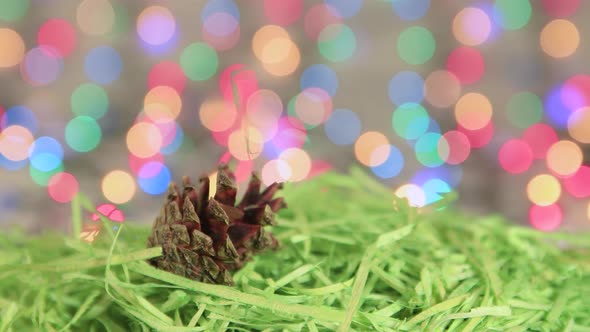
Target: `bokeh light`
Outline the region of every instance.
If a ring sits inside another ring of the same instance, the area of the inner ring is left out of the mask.
[[[295,113],[300,120],[304,123],[311,126],[316,126],[325,122],[329,117],[333,109],[332,100],[329,94],[323,90],[318,88],[309,88],[300,92],[297,96],[294,103]]]
[[[410,206],[419,207],[423,207],[426,202],[426,196],[424,192],[421,187],[414,184],[408,183],[410,184],[405,184],[397,188],[394,193],[398,198],[406,199]]]
[[[432,58],[436,47],[435,40],[431,32],[426,28],[419,26],[415,26],[404,29],[400,34],[397,40],[397,52],[400,58],[409,64],[416,65],[424,64]]]
[[[211,131],[216,132],[222,132],[232,127],[237,119],[237,112],[234,105],[220,98],[210,97],[201,104],[199,112],[199,117],[202,124]]]
[[[51,198],[57,202],[62,203],[67,203],[71,201],[78,193],[79,189],[79,185],[78,181],[75,176],[70,173],[65,172],[61,172],[53,175],[49,181],[47,187],[48,193]]]
[[[452,27],[454,37],[462,44],[470,46],[475,46],[484,43],[489,37],[492,30],[492,24],[488,15],[481,9],[473,7],[466,7],[459,11],[453,20]]]
[[[528,182],[527,187],[527,195],[530,200],[535,204],[541,206],[548,206],[554,204],[559,198],[561,194],[561,186],[558,180],[554,176],[547,174],[541,174],[534,177]]]
[[[396,147],[392,145],[383,145],[376,148],[371,155],[371,169],[374,174],[379,177],[385,179],[392,178],[398,175],[402,170],[404,166],[404,158],[402,152]],[[384,161],[381,163],[378,161],[382,160],[384,155],[386,156]]]
[[[470,92],[464,95],[458,100],[455,106],[455,118],[458,124],[467,129],[472,130],[478,130],[484,128],[491,120],[493,111],[492,106],[487,97],[479,93]]]
[[[131,200],[135,194],[136,190],[136,186],[135,181],[129,173],[121,170],[114,170],[106,174],[102,180],[101,186],[104,197],[111,202],[117,204],[124,204]]]
[[[579,109],[572,113],[568,120],[568,131],[572,138],[581,143],[590,143],[590,107],[585,107]]]
[[[176,90],[167,86],[156,86],[148,91],[144,99],[144,112],[153,122],[168,122],[177,118],[181,111],[182,105],[182,101]]]
[[[73,92],[70,99],[71,108],[73,113],[80,116],[87,116],[96,119],[102,118],[107,112],[109,108],[109,99],[107,93],[101,86],[90,83],[85,83],[78,86]]]
[[[533,227],[539,230],[548,232],[557,230],[560,226],[562,222],[562,216],[563,218],[562,210],[559,205],[555,204],[544,206],[532,205],[529,211],[529,221]]]
[[[427,12],[430,6],[430,0],[391,0],[393,11],[402,19],[408,21],[416,20],[422,18]]]
[[[204,43],[193,43],[184,48],[181,54],[180,63],[185,75],[190,79],[194,81],[202,81],[207,80],[213,76],[217,72],[218,66],[218,56],[214,49]]]
[[[400,106],[393,112],[392,121],[392,125],[395,132],[401,137],[410,140],[417,139],[425,133],[428,129],[430,121],[428,114],[424,108],[420,104],[412,103],[408,103]]]
[[[0,28],[0,68],[5,68],[12,67],[19,64],[22,60],[24,56],[25,52],[25,45],[23,40],[21,36],[15,31],[11,29],[5,28]]]
[[[446,163],[452,165],[458,165],[464,162],[469,157],[471,150],[471,145],[467,136],[460,131],[452,130],[443,134],[437,145],[437,151],[441,159]]]
[[[159,152],[163,143],[163,137],[158,127],[151,123],[145,122],[139,122],[132,126],[127,133],[126,141],[127,147],[131,153],[141,158],[148,158],[153,156]]]
[[[553,128],[547,124],[539,123],[540,124],[535,124],[526,129],[524,133],[522,138],[530,147],[532,152],[535,159],[545,159],[547,152],[551,146],[559,140],[557,134]]]
[[[426,133],[419,138],[416,143],[414,148],[417,160],[423,165],[427,167],[436,167],[441,165],[445,162],[441,157],[438,151],[438,145],[440,140],[442,136],[437,133]]]
[[[545,12],[548,15],[552,17],[567,17],[573,14],[578,10],[582,0],[540,0],[541,7]]]
[[[58,79],[62,72],[64,66],[62,58],[56,52],[54,49],[43,46],[31,49],[26,54],[23,62],[21,62],[21,75],[27,82],[34,86],[40,86],[52,83]]]
[[[264,144],[264,135],[256,128],[251,126],[247,126],[231,133],[228,139],[228,149],[232,156],[241,161],[253,160],[257,158],[262,152]]]
[[[546,54],[552,57],[559,58],[563,58],[572,55],[577,49],[580,43],[580,36],[577,28],[572,22],[561,19],[550,21],[543,29],[540,35],[540,43],[541,47]]]
[[[262,64],[265,70],[267,70],[270,74],[278,76],[284,76],[292,73],[298,67],[300,60],[300,54],[297,45],[294,43],[285,29],[279,26],[273,25],[267,25],[260,28],[254,35],[252,42],[252,48],[255,55]]]
[[[543,116],[543,104],[539,97],[533,93],[529,92],[520,92],[512,95],[508,101],[506,108],[506,114],[508,119],[513,126],[524,129],[529,127],[532,125],[541,121]]]
[[[458,80],[463,84],[472,84],[479,81],[483,75],[485,70],[485,65],[483,57],[477,49],[469,47],[457,47],[448,55],[446,63],[446,69],[457,77]]]
[[[469,140],[471,147],[475,149],[484,147],[490,142],[494,134],[495,129],[494,125],[491,120],[486,126],[480,129],[476,130],[470,130],[465,128],[460,125],[457,126],[457,130],[463,133]]]
[[[565,189],[568,193],[574,197],[579,198],[583,198],[590,197],[590,167],[583,165],[571,176],[565,178],[562,182]]]
[[[562,140],[552,144],[548,151],[546,159],[548,168],[558,176],[567,176],[571,175],[578,170],[582,163],[583,159],[582,149],[575,143],[568,140]]]
[[[69,56],[75,49],[77,45],[77,33],[73,26],[67,21],[63,19],[48,19],[39,29],[37,35],[37,43],[42,47],[44,46],[52,49],[61,57]]]
[[[0,3],[0,21],[4,21],[13,22],[20,20],[27,12],[29,8],[30,4],[30,0],[2,0]]]
[[[140,188],[146,193],[152,195],[160,195],[166,191],[172,178],[169,170],[167,166],[159,162],[148,162],[142,166],[137,176],[137,182]]]
[[[0,119],[0,128],[5,129],[9,126],[14,125],[18,125],[28,129],[34,136],[38,130],[39,124],[36,115],[32,110],[26,107],[21,105],[16,105],[18,106],[13,106],[7,109]]]
[[[446,70],[438,70],[430,73],[426,78],[424,85],[424,92],[426,100],[433,106],[440,108],[444,108],[452,106],[458,99],[461,93],[461,84],[455,75]]]
[[[329,138],[331,142],[337,145],[349,145],[354,143],[360,134],[362,129],[361,121],[356,113],[348,109],[336,109],[330,116],[323,126],[327,137]]]
[[[506,30],[516,30],[525,26],[530,20],[532,9],[529,0],[495,0],[494,3],[493,13],[495,22]]]
[[[388,92],[390,100],[396,105],[399,106],[406,103],[421,103],[424,97],[424,81],[418,73],[410,71],[403,71],[394,75],[389,84],[389,88]]]
[[[280,183],[285,182],[292,177],[292,170],[288,163],[284,160],[280,159],[273,159],[264,164],[261,171],[261,179],[264,185],[268,186],[275,182]]]
[[[498,153],[498,160],[503,169],[510,173],[515,174],[522,173],[528,170],[532,164],[533,160],[533,153],[526,141],[516,139],[512,139],[505,142],[501,147]]]
[[[48,172],[53,170],[60,166],[64,156],[64,152],[61,144],[56,139],[47,136],[43,136],[36,139],[29,149],[29,158],[31,165],[37,170],[44,172]]]
[[[102,131],[100,125],[93,118],[86,116],[76,116],[67,123],[65,130],[65,140],[69,147],[75,151],[80,152],[88,152],[94,150],[99,144],[102,138]]]
[[[354,151],[356,159],[361,163],[367,166],[372,166],[379,165],[385,162],[387,158],[387,153],[381,154],[379,158],[378,158],[373,154],[376,149],[383,146],[388,146],[390,145],[389,141],[385,135],[379,132],[373,131],[369,131],[360,135],[356,141],[354,147]]]
[[[154,65],[150,71],[147,80],[148,84],[148,88],[151,89],[157,86],[168,86],[176,90],[178,94],[181,94],[184,90],[187,80],[182,68],[178,63],[170,61],[163,61]]]
[[[34,138],[32,133],[27,128],[17,125],[11,125],[0,131],[0,154],[11,161],[21,161],[26,159],[29,155],[29,150],[34,143]]]
[[[335,71],[328,66],[324,64],[315,64],[310,66],[304,70],[301,76],[300,83],[300,89],[303,90],[314,87],[319,88],[329,93],[332,97],[336,94],[339,84],[338,76]]]
[[[290,176],[286,178],[287,181],[292,182],[298,182],[304,180],[309,174],[311,170],[311,158],[307,152],[299,148],[290,148],[285,150],[280,154],[278,159],[285,161],[291,171]]]
[[[318,37],[325,27],[329,25],[342,23],[342,19],[337,10],[331,6],[326,4],[316,4],[309,9],[306,14],[304,18],[304,29],[308,37],[313,41],[317,41]]]
[[[123,67],[122,59],[118,52],[113,48],[109,46],[100,46],[91,50],[87,55],[84,64],[86,74],[91,81],[100,84],[107,85],[118,79],[122,71]]]
[[[303,11],[303,0],[284,0],[280,1],[272,0],[264,0],[263,7],[264,5],[264,13],[266,17],[271,23],[280,25],[285,26],[295,23],[301,16]]]
[[[136,26],[137,32],[142,41],[150,45],[159,46],[167,43],[173,38],[176,31],[176,22],[174,16],[167,8],[160,6],[151,6],[144,9],[138,16]]]
[[[98,36],[105,36],[113,30],[116,18],[116,14],[114,8],[109,0],[83,0],[78,5],[76,13],[76,19],[80,30],[89,35]]]
[[[341,62],[350,59],[355,53],[357,46],[357,39],[355,34],[350,27],[344,24],[331,24],[323,28],[318,36],[318,46],[320,54],[324,56],[328,60],[335,62]]]

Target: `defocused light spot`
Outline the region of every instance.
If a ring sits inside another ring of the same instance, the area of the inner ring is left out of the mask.
[[[171,137],[165,137],[162,148],[160,150],[161,153],[165,155],[169,155],[177,151],[181,146],[183,142],[184,137],[184,133],[181,127],[176,123],[175,126],[175,130],[173,130],[173,134],[169,135]]]
[[[182,101],[175,89],[167,86],[158,86],[151,89],[146,95],[144,99],[144,111],[150,119],[156,122],[168,122],[177,118],[181,111]]]
[[[88,116],[95,119],[101,119],[108,110],[109,106],[109,100],[106,91],[100,86],[90,83],[84,83],[77,87],[72,94],[70,101],[72,110],[77,115],[81,115]]]
[[[542,206],[547,206],[555,203],[559,198],[561,194],[561,187],[559,182],[554,176],[547,174],[542,174],[536,176],[530,180],[527,186],[527,193],[528,197],[534,204]]]
[[[38,129],[39,125],[35,113],[26,107],[18,105],[11,107],[4,113],[0,119],[0,128],[4,129],[12,125],[18,125],[28,129],[34,136]]]
[[[34,143],[34,138],[30,131],[26,128],[18,125],[10,125],[0,132],[0,153],[6,158],[11,161],[21,161],[27,159],[29,155],[29,150]]]
[[[286,161],[279,159],[275,159],[267,162],[263,167],[261,173],[262,181],[266,187],[275,182],[279,183],[288,181],[288,179],[292,177],[292,169]]]
[[[572,141],[562,140],[552,145],[547,152],[547,165],[550,170],[560,176],[567,176],[571,175],[578,170],[582,163],[583,159],[582,151],[578,145]]]
[[[397,52],[400,58],[409,64],[417,65],[424,64],[432,58],[436,47],[435,40],[431,32],[426,28],[419,26],[414,26],[406,29],[401,32],[397,40]]]
[[[512,95],[507,103],[506,110],[507,118],[513,126],[524,129],[529,127],[532,125],[541,121],[543,116],[543,105],[539,97],[533,93],[529,92],[520,92]]]
[[[126,139],[127,147],[131,153],[141,158],[148,158],[158,153],[162,147],[163,139],[159,129],[153,124],[145,122],[139,122],[132,126],[128,131]]]
[[[167,8],[160,6],[151,6],[144,9],[140,14],[137,19],[136,29],[139,36],[145,43],[156,46],[164,44],[171,40],[176,30],[176,22],[174,17],[171,12]]]
[[[237,119],[237,112],[234,105],[222,99],[213,97],[210,97],[201,104],[199,112],[200,121],[208,130],[215,132],[222,132],[232,127]]]
[[[423,135],[427,130],[429,125],[430,119],[428,114],[424,108],[420,104],[412,103],[408,103],[400,106],[393,112],[392,121],[392,125],[395,132],[401,137],[410,140],[416,139]]]
[[[266,25],[259,29],[255,34],[252,41],[252,49],[258,60],[262,62],[264,68],[270,73],[277,76],[284,76],[293,72],[299,64],[300,58],[299,50],[297,46],[291,39],[288,33],[281,27],[273,25]]]
[[[481,148],[487,145],[491,140],[494,134],[494,126],[491,120],[486,126],[480,129],[476,130],[470,130],[465,128],[460,125],[457,126],[457,130],[465,134],[469,141],[472,148]]]
[[[324,64],[314,64],[309,67],[302,73],[300,81],[300,89],[303,90],[314,87],[319,88],[329,93],[332,97],[335,95],[339,85],[338,77],[335,71],[328,66]]]
[[[180,59],[180,64],[186,76],[193,81],[203,81],[209,79],[217,72],[218,66],[218,57],[216,52],[209,45],[202,43],[194,43],[189,45],[182,51]]]
[[[279,160],[285,161],[289,166],[291,170],[291,176],[286,179],[287,181],[294,182],[298,182],[304,180],[308,175],[311,169],[311,159],[308,153],[302,149],[296,148],[290,148],[283,151],[279,156]]]
[[[547,15],[553,17],[565,17],[569,16],[573,14],[578,10],[582,0],[540,0],[541,6]]]
[[[157,86],[168,86],[176,90],[178,94],[182,93],[186,85],[187,79],[180,65],[175,62],[169,61],[162,61],[153,66],[148,75],[148,87],[151,89]]]
[[[557,58],[563,58],[572,55],[578,47],[580,42],[580,38],[578,30],[572,22],[562,19],[558,19],[550,22],[546,25],[541,32],[540,39],[540,46],[547,55]]]
[[[517,139],[511,139],[503,144],[498,153],[498,160],[503,169],[509,173],[516,174],[527,171],[530,167],[533,161],[533,154],[529,145],[524,141]]]
[[[529,221],[533,227],[539,230],[548,232],[557,230],[560,226],[562,222],[562,211],[559,205],[555,204],[545,206],[533,205],[529,210]]]
[[[574,111],[580,108],[590,106],[590,76],[583,74],[578,74],[571,77],[564,82],[561,88],[560,94],[560,98],[564,105],[571,110]]]
[[[52,176],[48,183],[47,189],[50,197],[57,202],[62,203],[66,203],[71,201],[77,194],[79,190],[79,185],[78,181],[72,174],[65,172],[60,172]]]
[[[386,161],[387,156],[386,154],[381,158],[377,159],[373,156],[373,152],[378,148],[382,146],[388,146],[390,145],[389,141],[385,135],[379,132],[373,131],[368,131],[359,136],[355,143],[354,148],[355,156],[359,162],[367,166],[372,166],[376,164],[381,164]]]
[[[354,55],[357,47],[357,41],[355,33],[351,29],[351,28],[344,24],[331,24],[322,29],[318,37],[318,44],[319,52],[327,59],[333,62],[339,62],[346,61]]]
[[[523,139],[530,147],[532,152],[535,159],[544,159],[546,156],[549,149],[552,145],[558,141],[558,136],[554,129],[550,126],[546,124],[538,123],[540,124],[535,124],[526,129],[523,135]]]
[[[532,9],[529,0],[495,0],[493,11],[494,9],[493,17],[497,24],[508,30],[516,30],[525,26],[530,19]]]
[[[42,172],[48,172],[57,168],[62,163],[64,152],[60,143],[52,137],[44,136],[36,139],[29,150],[29,159],[33,167]]]
[[[171,180],[171,174],[168,168],[164,164],[157,162],[148,162],[142,166],[139,172],[137,181],[140,188],[146,193],[152,195],[159,195],[165,192],[167,189]]]
[[[121,73],[123,65],[122,59],[117,51],[111,47],[107,46],[103,46],[92,49],[85,58],[84,66],[86,74],[90,80],[99,84],[103,84],[104,85],[109,84],[118,79]]]
[[[393,10],[401,19],[409,21],[416,20],[422,18],[427,12],[430,6],[430,0],[391,0]]]
[[[336,10],[339,15],[344,18],[348,18],[352,17],[357,14],[357,12],[361,9],[364,0],[324,0],[325,3],[329,5]]]
[[[235,158],[239,160],[252,160],[257,158],[262,152],[264,144],[264,135],[256,128],[249,126],[245,128],[237,130],[230,134],[228,141],[228,149]]]
[[[136,185],[134,179],[129,173],[119,170],[114,170],[105,175],[102,181],[102,192],[105,198],[111,202],[117,204],[124,204],[131,200],[135,193],[136,189]]]
[[[462,84],[471,84],[480,80],[484,73],[485,69],[484,59],[480,52],[476,49],[468,47],[458,47],[451,52],[447,58],[446,65],[446,69],[457,77]]]
[[[31,49],[26,54],[23,62],[21,62],[21,74],[23,78],[33,86],[40,86],[49,84],[57,80],[63,71],[63,59],[56,53],[54,49],[43,46]]]
[[[407,103],[421,103],[424,97],[424,81],[420,75],[415,72],[407,71],[398,72],[390,81],[388,91],[390,100],[397,106]]]
[[[76,31],[68,21],[61,19],[49,19],[40,27],[37,36],[37,41],[40,46],[48,47],[55,50],[60,57],[65,57],[71,54],[77,46],[77,38]]]
[[[588,166],[582,165],[574,174],[570,176],[563,179],[563,185],[566,191],[574,197],[581,198],[590,197],[590,167]]]
[[[568,121],[568,130],[571,136],[576,140],[581,143],[590,143],[590,107],[585,107],[573,112]]]
[[[240,109],[238,110],[241,114],[245,108],[247,100],[251,94],[258,90],[259,90],[258,80],[254,71],[246,68],[245,64],[236,63],[225,68],[221,73],[219,77],[219,88],[226,102],[233,104],[237,104]]]
[[[303,9],[303,0],[284,0],[280,1],[272,0],[264,0],[264,13],[266,17],[270,22],[284,26],[286,26],[296,22],[300,17],[302,13]]]
[[[561,83],[557,83],[546,93],[544,100],[544,106],[545,114],[550,123],[559,129],[563,129],[567,128],[567,122],[574,109],[569,105],[578,105],[583,103],[582,97],[574,85],[566,85]]]
[[[20,63],[24,57],[25,51],[25,45],[23,40],[21,36],[15,31],[11,29],[5,28],[0,28],[0,68],[5,68],[12,67]],[[0,13],[2,12],[0,9]]]
[[[111,32],[115,23],[115,12],[110,0],[85,0],[80,2],[77,8],[76,17],[78,25],[83,32],[90,35],[105,35]]]
[[[332,143],[339,145],[349,145],[354,143],[360,134],[361,130],[361,121],[356,113],[347,109],[336,109],[330,116],[324,125],[325,133]]]
[[[439,141],[437,147],[437,151],[441,159],[447,164],[456,165],[463,163],[469,157],[471,150],[471,145],[469,140],[465,134],[459,131],[452,130],[454,131],[449,131],[444,134]]]
[[[150,157],[146,158],[141,158],[137,156],[132,153],[128,154],[128,163],[131,170],[133,174],[138,175],[143,166],[151,162],[155,163],[152,165],[163,165],[164,159],[162,154],[158,153]],[[144,177],[150,177],[158,173],[160,169],[155,169],[152,167],[153,174],[151,175],[145,173],[146,171],[144,170]]]
[[[29,170],[29,174],[32,180],[38,185],[43,187],[47,187],[51,178],[56,174],[65,171],[62,163],[58,164],[55,168],[44,171],[38,169],[31,163]]]
[[[415,152],[417,160],[423,165],[427,167],[436,167],[442,165],[444,162],[438,152],[438,143],[441,138],[441,135],[436,133],[426,133],[419,138],[415,145]]]
[[[13,22],[17,21],[24,17],[27,12],[30,5],[30,0],[2,0],[0,3],[0,21],[4,21]]]
[[[400,150],[396,147],[392,145],[383,145],[374,150],[371,156],[372,161],[375,159],[379,160],[383,159],[381,150],[385,150],[385,154],[386,156],[385,161],[379,164],[371,162],[372,166],[371,169],[373,173],[377,176],[381,178],[386,179],[392,178],[398,175],[402,171],[404,164],[404,159],[403,155]]]
[[[449,107],[453,105],[459,97],[461,93],[461,84],[455,75],[446,70],[437,70],[428,75],[424,83],[424,91],[426,99],[430,104],[436,107],[443,108]]]
[[[342,18],[339,15],[337,10],[331,6],[324,4],[317,4],[310,8],[307,12],[304,19],[304,28],[306,33],[308,37],[314,41],[316,41],[321,32],[329,25],[335,24],[339,24],[342,22]]]
[[[432,178],[424,183],[422,186],[422,190],[424,191],[426,199],[425,205],[434,203],[442,199],[444,194],[450,193],[451,189],[449,184],[443,180],[438,178]]]
[[[478,130],[485,127],[491,120],[493,111],[492,106],[488,98],[481,94],[472,92],[464,95],[459,99],[455,106],[455,118],[458,124],[467,129],[472,130]]]
[[[102,132],[100,127],[94,119],[86,116],[77,116],[69,121],[65,129],[65,139],[69,147],[78,152],[88,152],[95,149],[99,144],[102,138]]]
[[[272,90],[261,89],[253,93],[248,99],[246,107],[246,117],[249,122],[260,130],[261,130],[266,139],[265,141],[272,138],[276,134],[277,128],[277,122],[283,111],[283,106],[280,97]]]
[[[305,144],[307,137],[307,132],[304,124],[296,118],[287,116],[280,118],[277,124],[277,133],[273,139],[265,144],[264,149],[265,156],[269,159],[278,158],[280,152],[285,149],[295,147],[300,148]]]
[[[295,100],[295,112],[298,118],[304,123],[311,126],[316,126],[325,122],[329,117],[332,111],[332,99],[328,93],[321,89],[317,88],[308,88],[298,94]]]
[[[453,34],[458,41],[464,45],[473,46],[479,45],[485,42],[491,34],[491,24],[490,19],[484,11],[478,8],[470,7],[465,7],[454,18],[452,26]]]
[[[410,206],[419,207],[423,207],[426,201],[426,197],[424,192],[421,187],[411,183],[409,184],[405,184],[399,187],[394,193],[397,197],[407,200]]]

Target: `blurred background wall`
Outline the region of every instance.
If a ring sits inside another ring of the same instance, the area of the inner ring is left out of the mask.
[[[587,145],[590,141],[590,81],[587,67],[590,50],[584,42],[589,23],[590,4],[577,0],[430,1],[426,0],[211,0],[207,1],[37,0],[0,0],[0,226],[20,224],[31,230],[46,228],[68,229],[70,214],[69,202],[80,191],[115,219],[151,223],[169,181],[187,175],[213,174],[217,162],[231,162],[241,183],[253,169],[261,171],[264,182],[302,181],[329,169],[345,171],[355,163],[416,206],[428,205],[450,190],[459,191],[459,206],[474,214],[502,213],[513,221],[545,230],[589,228],[590,171]]]

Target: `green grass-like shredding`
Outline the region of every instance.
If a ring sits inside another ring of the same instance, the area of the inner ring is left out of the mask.
[[[357,169],[349,175],[326,174],[302,184],[288,185],[282,193],[291,207],[280,214],[279,225],[272,230],[282,242],[282,249],[259,256],[234,275],[236,287],[229,287],[199,283],[151,267],[144,260],[160,255],[160,248],[145,249],[145,244],[150,228],[126,223],[115,233],[103,232],[95,243],[90,244],[59,234],[46,234],[35,238],[16,233],[0,234],[0,331],[372,331],[590,331],[590,236],[540,232],[507,224],[500,217],[473,218],[444,207],[448,200],[427,209],[416,210],[400,199],[392,205],[393,193]],[[78,196],[73,205],[74,230],[79,230],[83,210],[94,210],[85,198]],[[106,230],[113,224],[104,219]],[[567,244],[567,249],[557,249],[560,244]]]

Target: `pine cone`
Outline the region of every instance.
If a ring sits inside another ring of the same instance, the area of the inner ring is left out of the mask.
[[[264,230],[263,226],[275,224],[275,212],[286,206],[282,198],[272,198],[283,185],[275,182],[260,193],[261,181],[254,172],[250,180],[246,191],[240,203],[236,205],[237,189],[234,176],[227,165],[221,165],[218,171],[215,196],[209,200],[209,179],[206,175],[200,178],[198,187],[193,186],[188,176],[183,178],[183,192],[179,193],[177,186],[171,183],[165,204],[155,222],[147,243],[148,247],[161,246],[164,254],[150,261],[155,267],[192,279],[204,282],[231,285],[233,281],[230,272],[239,269],[255,254],[266,249],[276,249],[279,244],[272,234]]]

